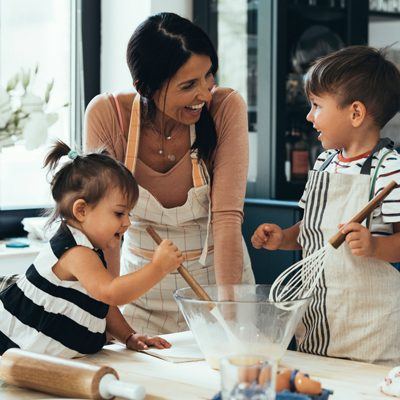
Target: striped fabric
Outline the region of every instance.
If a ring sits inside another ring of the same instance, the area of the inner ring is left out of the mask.
[[[7,288],[9,286],[17,281],[20,277],[20,275],[15,274],[15,275],[0,276],[0,292]]]
[[[313,297],[308,307],[302,320],[305,330],[302,340],[298,345],[298,349],[303,352],[327,356],[328,347],[330,340],[330,331],[328,321],[326,317],[326,304],[327,288],[325,280],[325,274],[323,271],[321,277],[315,289]],[[317,190],[313,190],[307,203],[307,210],[302,221],[303,227],[300,232],[299,242],[306,251],[304,251],[303,258],[307,257],[315,252],[324,246],[324,237],[321,228],[322,219],[326,209],[330,175],[331,174],[310,173],[310,187],[317,188]]]
[[[385,236],[393,234],[393,223],[400,222],[400,187],[393,190],[378,208],[373,212],[370,229],[372,234],[378,236]],[[380,168],[376,182],[374,195],[378,194],[390,181],[394,180],[400,183],[400,154],[394,149],[384,160]],[[361,169],[367,157],[348,162],[340,161],[338,154],[337,154],[325,170],[330,173],[350,174],[353,175],[360,174]],[[321,167],[325,160],[338,151],[335,150],[327,150],[320,155],[316,161],[312,171],[318,171]],[[378,163],[387,150],[386,147],[373,156],[371,168],[371,175],[373,174]],[[299,206],[303,209],[307,195],[307,184],[305,190],[299,202]]]
[[[37,257],[26,273],[15,282],[0,293],[0,354],[11,347],[17,347],[34,352],[69,358],[97,352],[102,348],[106,341],[106,317],[108,310],[108,305],[94,299],[85,290],[78,281],[62,281],[53,273],[52,268],[66,251],[78,245],[93,248],[86,236],[78,230],[62,223],[58,231]],[[99,254],[104,266],[104,258]]]

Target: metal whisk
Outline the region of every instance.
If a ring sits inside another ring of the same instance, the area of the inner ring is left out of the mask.
[[[326,253],[330,247],[337,249],[345,240],[346,235],[340,231],[330,239],[326,245],[314,253],[296,263],[281,273],[276,279],[272,285],[269,295],[269,300],[275,302],[279,302],[278,307],[288,310],[295,309],[303,303],[295,301],[311,296],[319,280],[325,265],[325,259]],[[372,212],[397,185],[396,181],[392,181],[376,196],[359,212],[348,222],[362,223]]]

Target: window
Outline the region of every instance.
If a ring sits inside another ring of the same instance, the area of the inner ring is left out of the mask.
[[[34,93],[43,94],[49,80],[54,79],[54,87],[50,98],[49,109],[58,113],[59,118],[57,122],[49,128],[49,143],[53,138],[58,138],[70,144],[71,135],[72,107],[61,107],[66,103],[73,104],[75,99],[75,84],[72,79],[75,75],[71,67],[76,50],[75,24],[76,2],[68,0],[0,0],[0,79],[2,86],[23,67],[25,69],[39,67],[37,78],[34,83]],[[0,210],[10,210],[48,207],[51,203],[49,188],[45,172],[42,168],[43,159],[48,147],[44,146],[36,150],[27,151],[22,143],[15,146],[4,148],[0,154]]]

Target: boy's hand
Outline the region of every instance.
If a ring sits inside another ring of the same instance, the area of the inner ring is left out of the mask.
[[[164,239],[160,244],[155,251],[152,259],[152,263],[162,270],[165,275],[177,269],[183,261],[183,257],[181,253],[171,240]]]
[[[345,241],[347,242],[353,255],[358,256],[370,257],[374,257],[375,251],[375,241],[369,230],[361,224],[354,222],[347,224],[340,224],[339,227],[342,233],[347,234]]]
[[[270,250],[278,250],[283,240],[283,231],[278,225],[272,224],[261,224],[255,231],[251,239],[253,246],[257,249],[264,248]]]
[[[170,343],[164,339],[159,337],[150,337],[146,335],[133,334],[127,341],[126,345],[129,349],[138,351],[147,349],[150,347],[155,347],[159,349],[163,349],[172,347]]]

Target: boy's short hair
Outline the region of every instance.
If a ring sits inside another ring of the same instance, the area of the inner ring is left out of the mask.
[[[366,46],[352,46],[337,51],[317,60],[308,71],[305,77],[305,91],[308,97],[312,94],[317,95],[328,94],[336,96],[340,107],[342,108],[356,101],[362,102],[377,126],[382,129],[386,124],[400,109],[400,73],[396,66],[385,57],[385,49],[380,50]]]

